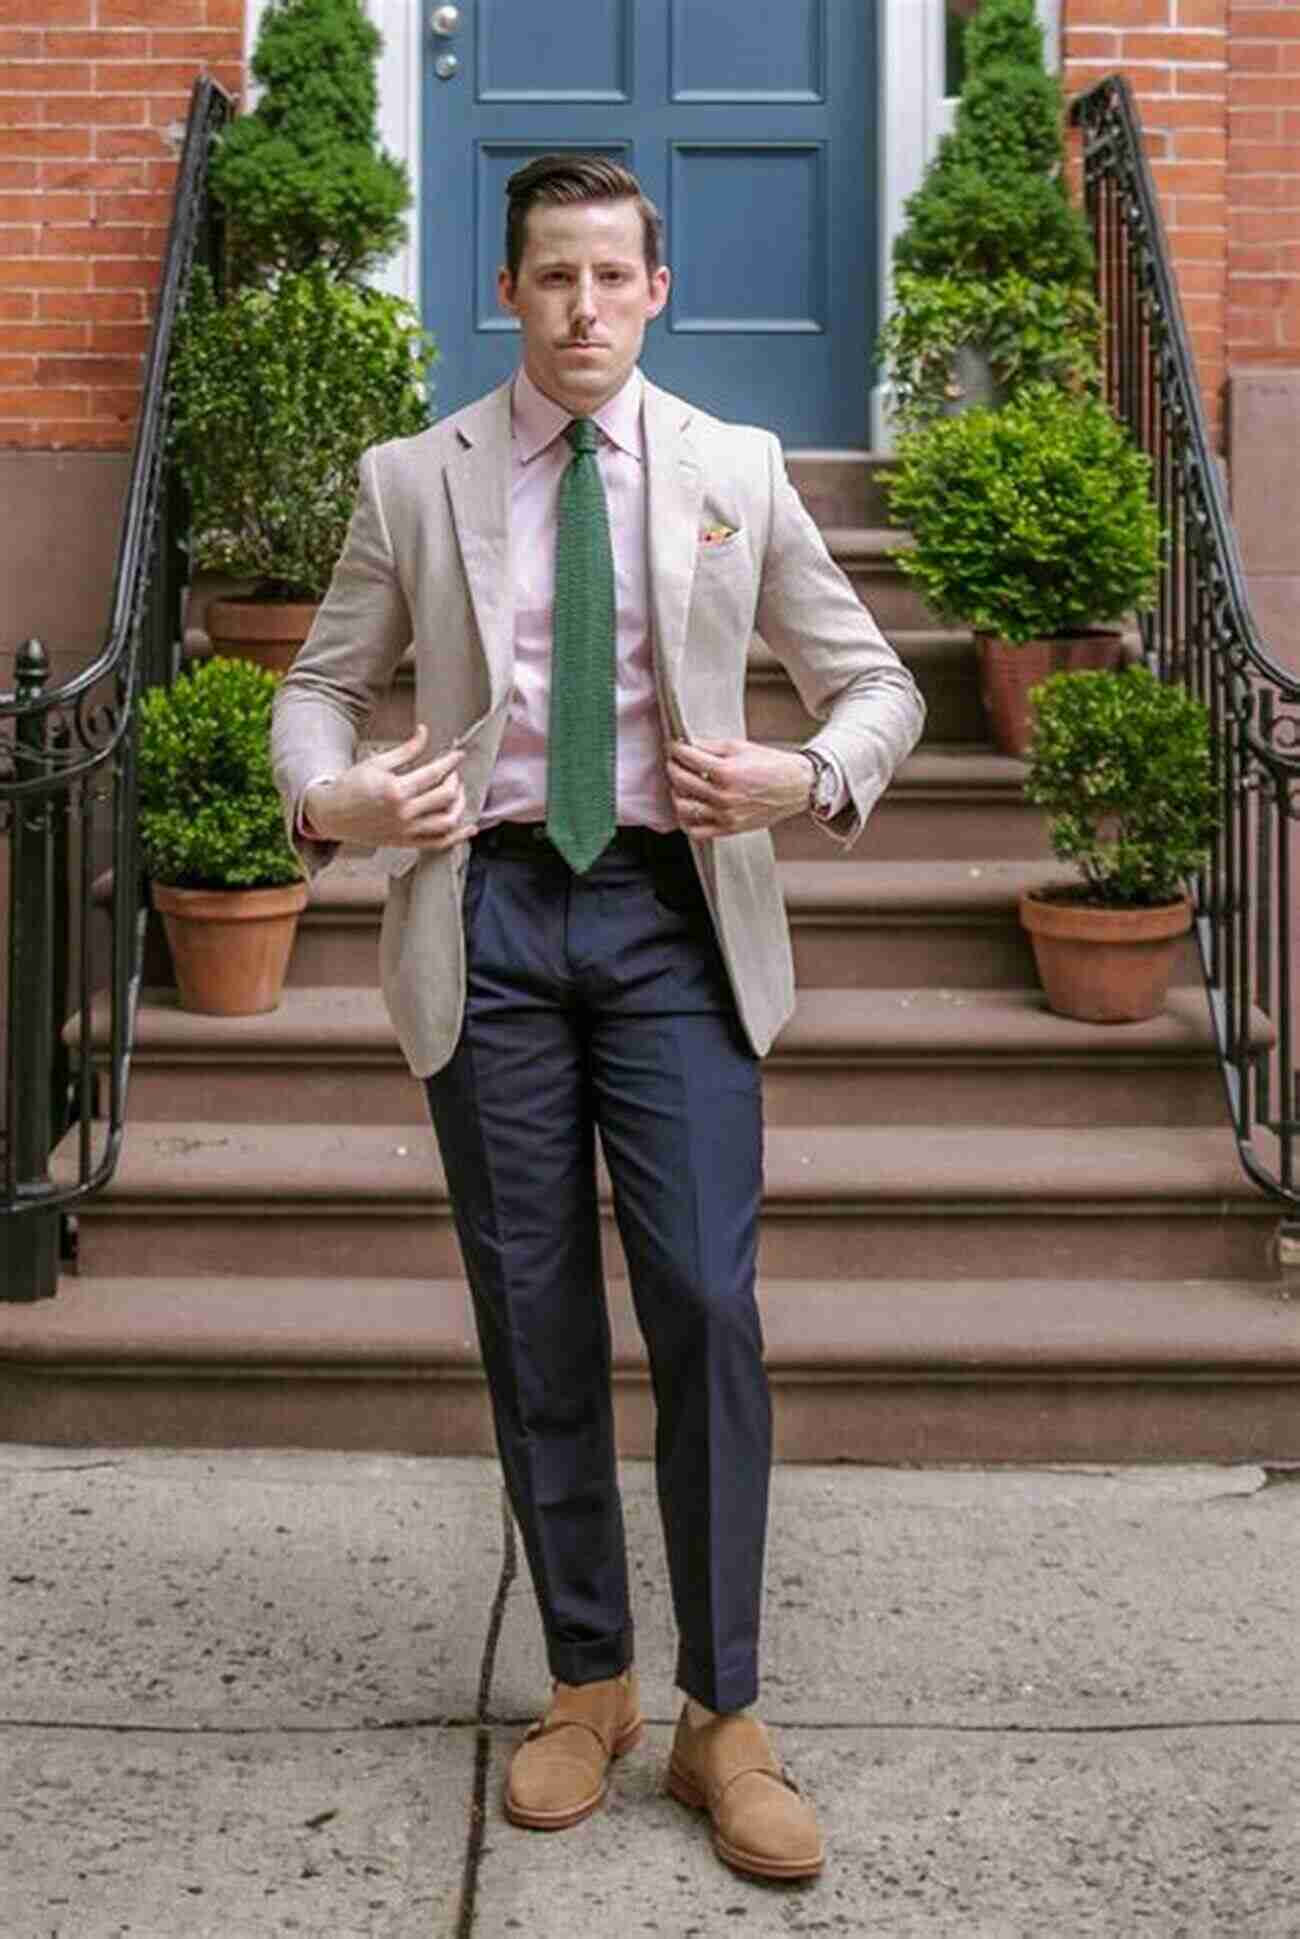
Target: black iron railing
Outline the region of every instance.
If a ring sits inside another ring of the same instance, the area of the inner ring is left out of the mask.
[[[194,88],[153,328],[117,556],[106,645],[82,671],[51,689],[46,651],[33,639],[17,649],[13,692],[0,694],[0,830],[8,836],[8,944],[0,1198],[0,1299],[35,1299],[55,1292],[62,1215],[112,1176],[120,1146],[146,915],[135,809],[135,727],[139,692],[174,677],[182,645],[183,507],[167,455],[167,383],[173,336],[196,255],[220,270],[221,238],[207,189],[211,140],[230,115],[230,101],[221,88],[205,77]],[[97,1096],[91,1021],[96,998],[107,1027],[102,1096]],[[78,1133],[57,1178],[50,1174],[53,1148],[74,1124]],[[63,1040],[70,1011],[80,1018],[71,1054]]]
[[[1300,1214],[1296,1160],[1300,1118],[1300,1075],[1294,1034],[1300,969],[1300,901],[1296,859],[1300,798],[1300,676],[1271,655],[1250,616],[1241,562],[1218,463],[1210,445],[1189,342],[1136,110],[1126,79],[1115,75],[1074,101],[1070,118],[1083,132],[1085,197],[1097,250],[1107,396],[1153,463],[1153,486],[1168,537],[1157,606],[1142,622],[1146,659],[1161,678],[1182,683],[1209,706],[1223,817],[1210,862],[1196,884],[1197,932],[1231,1115],[1243,1164],[1253,1180],[1282,1203],[1290,1220]]]

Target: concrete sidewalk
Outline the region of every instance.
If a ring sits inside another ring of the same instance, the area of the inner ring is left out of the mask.
[[[763,1710],[828,1833],[828,1870],[816,1884],[779,1888],[737,1878],[713,1858],[706,1824],[660,1793],[676,1700],[668,1680],[674,1646],[650,1470],[627,1467],[629,1539],[649,1743],[617,1768],[606,1808],[567,1835],[516,1832],[499,1811],[504,1763],[547,1688],[530,1590],[516,1563],[493,1464],[476,1460],[0,1448],[0,1934],[5,1939],[362,1939],[581,1935],[599,1922],[611,1938],[818,1933],[1056,1939],[1087,1935],[1260,1939],[1300,1935],[1300,1474],[1246,1467],[986,1472],[784,1467],[775,1475]]]

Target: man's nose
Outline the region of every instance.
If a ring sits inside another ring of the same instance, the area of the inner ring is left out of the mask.
[[[590,275],[580,275],[573,287],[571,310],[574,321],[590,322],[594,320],[595,312],[595,286],[594,277]]]

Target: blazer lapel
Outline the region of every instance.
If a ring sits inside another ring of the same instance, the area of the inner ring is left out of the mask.
[[[692,407],[646,381],[643,404],[647,482],[647,515],[650,595],[653,643],[662,701],[670,730],[679,736],[686,732],[681,707],[681,673],[691,592],[696,567],[703,481],[687,429]]]
[[[462,450],[446,464],[445,474],[457,539],[488,667],[491,712],[508,699],[513,683],[513,645],[514,617],[508,554],[511,459],[511,383],[507,381],[464,415],[457,428]]]

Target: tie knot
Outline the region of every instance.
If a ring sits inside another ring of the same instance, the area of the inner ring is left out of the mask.
[[[594,420],[588,417],[578,417],[571,420],[565,431],[565,435],[575,454],[593,453],[597,450],[599,433]]]

